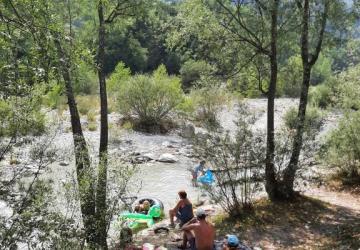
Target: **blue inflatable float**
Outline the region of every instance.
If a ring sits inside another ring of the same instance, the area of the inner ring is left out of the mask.
[[[206,170],[206,173],[205,171],[204,175],[198,177],[197,180],[199,182],[203,184],[210,185],[213,183],[214,183],[215,179],[213,174],[211,170]]]

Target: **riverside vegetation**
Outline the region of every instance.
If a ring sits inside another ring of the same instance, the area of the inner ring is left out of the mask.
[[[32,249],[107,249],[116,246],[117,241],[110,237],[114,218],[122,209],[124,199],[140,189],[132,179],[142,168],[143,160],[130,159],[130,143],[119,143],[129,155],[122,157],[112,153],[121,133],[138,133],[145,138],[151,134],[171,135],[180,131],[191,150],[187,155],[207,160],[215,174],[216,184],[203,190],[224,213],[217,214],[214,219],[220,233],[226,234],[226,221],[244,233],[244,241],[253,246],[270,246],[265,237],[280,239],[276,232],[263,234],[256,238],[252,230],[263,232],[267,226],[293,224],[298,228],[306,224],[308,233],[317,236],[299,244],[303,248],[341,248],[358,249],[359,227],[350,228],[341,223],[342,234],[338,235],[334,227],[327,230],[320,226],[322,220],[331,223],[327,215],[356,224],[357,207],[347,218],[345,212],[335,213],[336,207],[309,193],[324,184],[338,192],[353,192],[352,197],[358,200],[360,181],[360,65],[359,2],[340,0],[267,1],[137,0],[98,0],[94,1],[66,0],[57,2],[46,0],[5,0],[0,3],[0,206],[4,211],[0,216],[0,247],[7,249],[27,248]],[[251,99],[266,99],[264,129],[256,130],[257,113],[246,103]],[[294,98],[297,107],[289,107],[280,126],[276,124],[276,98]],[[322,171],[321,178],[316,178],[304,194],[299,194],[301,173],[308,171]],[[53,165],[73,166],[73,173],[62,181],[49,178]],[[62,152],[57,145],[57,135],[69,132],[73,143],[71,152]],[[64,209],[55,208],[59,181],[67,199],[61,202]],[[228,111],[235,113],[234,127],[227,129],[222,120]],[[294,247],[290,236],[281,239],[277,247],[287,249]],[[328,119],[333,119],[333,128],[320,137],[321,130]],[[309,213],[315,224],[309,226],[297,211]],[[95,142],[87,140],[89,134],[96,136]],[[279,218],[274,224],[266,218]],[[259,199],[260,194],[266,194],[266,198]],[[290,227],[282,227],[285,234]],[[60,160],[67,155],[68,161]]]

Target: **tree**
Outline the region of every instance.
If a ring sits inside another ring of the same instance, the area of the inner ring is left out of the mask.
[[[100,132],[99,162],[98,171],[98,176],[96,194],[96,225],[97,229],[96,240],[99,246],[107,250],[107,244],[106,240],[107,236],[107,204],[106,200],[107,194],[107,173],[108,151],[108,110],[106,86],[105,63],[106,25],[113,23],[116,18],[135,15],[138,7],[142,4],[142,0],[137,0],[133,1],[129,0],[121,0],[115,1],[114,6],[111,10],[109,15],[105,17],[105,1],[99,0],[97,4],[98,18],[99,23],[98,30],[98,38],[97,63],[99,81],[100,97],[100,121],[101,125]]]
[[[302,18],[301,25],[302,29],[301,36],[301,54],[303,69],[302,83],[301,90],[296,131],[293,141],[292,154],[288,165],[284,172],[282,186],[279,190],[281,193],[282,198],[294,198],[294,182],[303,140],[303,136],[306,119],[306,109],[308,101],[308,92],[310,84],[310,78],[312,69],[318,58],[321,50],[330,6],[330,1],[326,0],[321,1],[322,11],[313,22],[319,22],[319,30],[317,35],[314,35],[315,45],[313,52],[310,52],[309,35],[309,28],[311,20],[310,18],[311,6],[313,6],[313,11],[319,13],[318,6],[310,4],[310,0],[304,0],[303,3],[297,0],[297,4],[302,13]]]

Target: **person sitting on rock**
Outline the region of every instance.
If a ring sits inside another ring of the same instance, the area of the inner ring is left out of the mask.
[[[170,227],[175,227],[174,220],[175,216],[180,222],[180,227],[189,221],[194,217],[192,204],[187,197],[187,193],[183,190],[182,190],[178,192],[178,193],[180,200],[179,200],[174,208],[169,210],[170,223]]]
[[[150,208],[150,202],[148,200],[144,200],[143,202],[135,206],[134,212],[135,211],[137,213],[147,214]]]
[[[183,245],[179,247],[185,249],[187,245],[187,241],[189,242],[192,250],[214,250],[215,228],[210,222],[206,221],[206,215],[205,211],[200,207],[196,212],[196,218],[194,218],[185,224],[181,228],[184,232],[184,236],[185,234]]]
[[[225,238],[223,245],[223,246],[222,250],[238,250],[239,244],[240,243],[238,238],[236,237],[238,236],[232,235],[227,235]]]

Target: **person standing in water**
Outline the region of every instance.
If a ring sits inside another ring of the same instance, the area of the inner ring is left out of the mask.
[[[194,168],[196,169],[192,170],[192,181],[194,186],[197,186],[197,178],[202,175],[204,174],[205,168],[205,163],[207,163],[203,160],[201,161],[200,161],[199,165]]]

